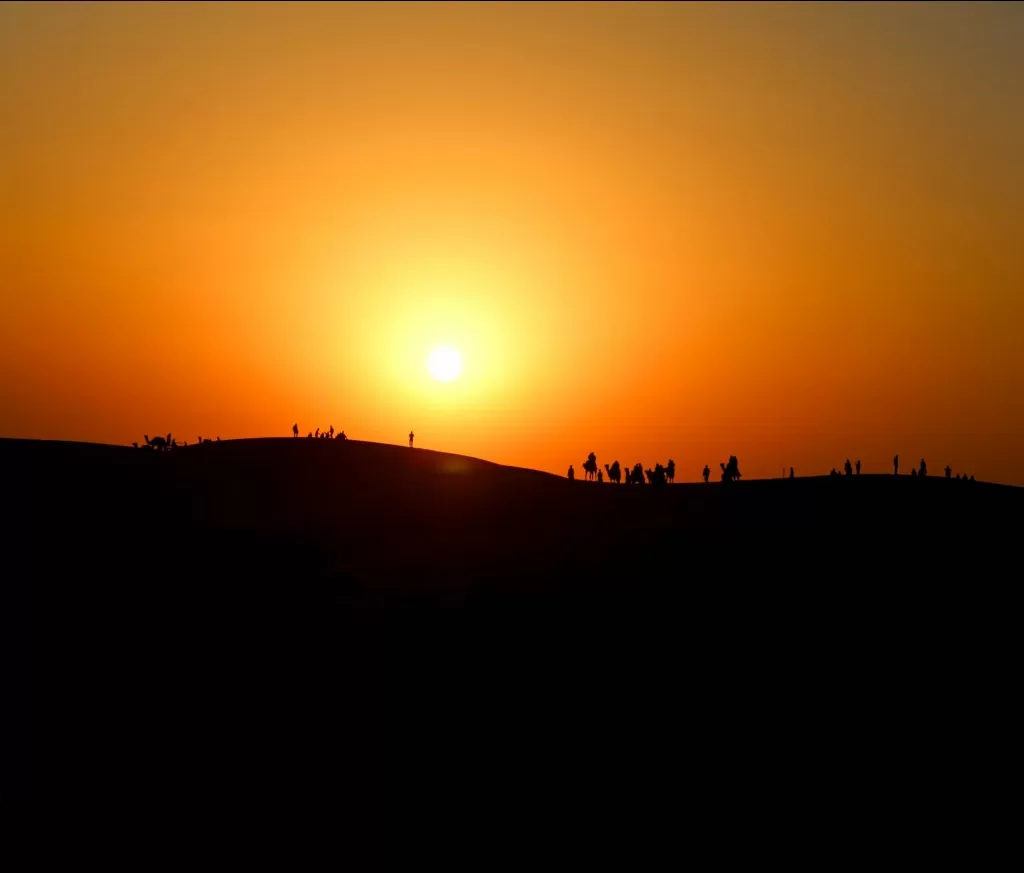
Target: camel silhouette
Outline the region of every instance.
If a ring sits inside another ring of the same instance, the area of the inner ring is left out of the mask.
[[[658,462],[653,470],[649,469],[645,470],[648,481],[652,486],[659,487],[666,485],[667,481],[666,468]]]
[[[155,437],[151,440],[148,435],[144,435],[146,444],[152,449],[159,451],[165,451],[170,448],[171,442],[171,435],[169,432],[166,437],[158,436]]]
[[[586,461],[581,465],[586,474],[585,480],[596,479],[598,468],[595,452],[589,453]]]
[[[607,465],[604,465],[609,481],[617,484],[621,484],[621,469],[618,460],[615,460],[611,466]]]
[[[735,481],[741,478],[741,474],[738,468],[738,461],[735,455],[731,455],[727,464],[719,463],[722,470],[721,479],[722,482],[730,482]]]
[[[627,472],[627,483],[643,485],[645,481],[645,477],[644,470],[641,463],[637,462],[634,466],[631,471]]]

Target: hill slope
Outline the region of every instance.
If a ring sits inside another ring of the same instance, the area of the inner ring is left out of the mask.
[[[1018,605],[1016,591],[1024,489],[935,479],[877,476],[633,487],[585,483],[454,455],[371,443],[266,439],[221,442],[164,453],[98,445],[0,440],[0,464],[5,473],[6,595],[19,604],[6,612],[8,642],[23,654],[31,645],[50,703],[40,732],[62,764],[88,784],[110,779],[144,793],[154,784],[178,784],[227,766],[236,785],[293,771],[293,754],[315,767],[355,766],[345,750],[359,747],[369,770],[410,738],[392,732],[442,705],[460,713],[486,689],[551,709],[586,692],[604,700],[612,686],[640,707],[663,701],[662,723],[671,724],[672,689],[685,680],[689,698],[705,712],[796,707],[832,688],[847,720],[854,699],[895,712],[969,694],[973,713],[1000,697]],[[12,711],[28,711],[24,672],[18,700]],[[251,756],[260,755],[262,772],[251,773]]]

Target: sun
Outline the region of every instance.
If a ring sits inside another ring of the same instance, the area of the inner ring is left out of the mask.
[[[442,382],[449,382],[455,379],[460,375],[462,368],[462,360],[458,351],[450,346],[445,345],[433,349],[428,358],[428,370],[433,378]]]

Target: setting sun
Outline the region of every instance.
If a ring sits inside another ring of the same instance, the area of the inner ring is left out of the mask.
[[[431,353],[428,360],[428,369],[433,378],[442,382],[448,382],[454,380],[460,375],[462,368],[462,360],[458,351],[449,346],[441,346],[434,349]]]

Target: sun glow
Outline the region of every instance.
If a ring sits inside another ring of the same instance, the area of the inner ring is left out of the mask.
[[[434,349],[430,354],[428,361],[428,370],[433,378],[442,382],[449,382],[457,378],[462,370],[462,360],[458,351],[450,346],[441,346]]]

